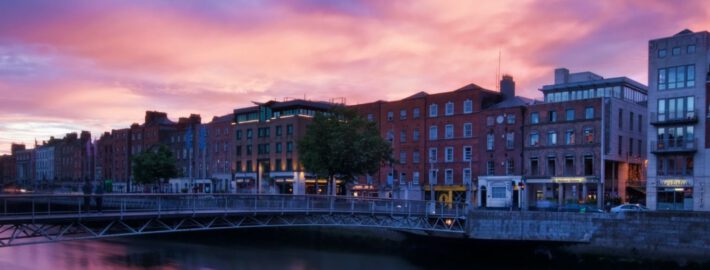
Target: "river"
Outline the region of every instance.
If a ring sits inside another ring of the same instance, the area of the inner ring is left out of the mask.
[[[67,270],[72,269],[294,269],[453,269],[562,269],[569,268],[582,269],[666,269],[677,268],[673,263],[641,262],[605,258],[559,255],[554,245],[535,243],[490,242],[420,236],[388,231],[325,229],[250,229],[242,230],[170,234],[52,243],[0,248],[0,269],[22,270],[27,269]]]

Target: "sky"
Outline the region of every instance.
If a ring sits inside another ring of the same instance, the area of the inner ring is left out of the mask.
[[[206,121],[257,101],[299,98],[326,100],[345,97],[348,104],[400,99],[421,91],[432,93],[451,91],[470,83],[496,90],[499,58],[501,73],[514,76],[518,95],[540,99],[539,87],[553,82],[553,69],[566,66],[572,72],[589,70],[605,77],[627,76],[642,83],[647,84],[647,40],[672,35],[686,28],[696,31],[708,30],[710,23],[710,6],[702,1],[617,0],[613,1],[498,0],[494,1],[381,1],[295,0],[273,1],[238,0],[234,1],[173,1],[0,0],[0,154],[9,153],[11,142],[31,144],[70,132],[89,130],[96,136],[103,132],[141,122],[146,110],[165,111],[172,120],[197,112]]]

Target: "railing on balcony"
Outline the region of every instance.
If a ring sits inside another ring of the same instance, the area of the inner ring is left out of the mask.
[[[656,125],[667,124],[690,123],[697,123],[698,119],[698,110],[685,110],[683,111],[672,111],[660,113],[656,112],[651,112],[650,119],[651,124]]]
[[[697,151],[697,139],[676,138],[674,139],[666,139],[658,141],[651,141],[651,153],[674,153],[693,152]]]

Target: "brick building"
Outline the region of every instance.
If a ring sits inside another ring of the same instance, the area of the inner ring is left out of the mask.
[[[2,155],[0,158],[0,187],[3,187],[7,185],[14,184],[16,177],[16,170],[15,157],[11,155]]]
[[[318,180],[304,171],[296,150],[296,143],[305,133],[306,127],[316,113],[328,111],[337,104],[326,102],[302,100],[298,99],[287,101],[271,101],[264,103],[258,103],[254,106],[234,110],[234,144],[235,192],[279,193],[284,194],[306,194],[325,193],[325,179]],[[339,181],[338,188],[340,194],[344,194],[344,188]],[[226,125],[225,122],[218,125]]]
[[[565,203],[576,203],[596,202],[601,208],[604,198],[618,198],[623,201],[629,201],[630,193],[642,185],[644,165],[646,154],[645,144],[646,96],[646,86],[625,77],[605,78],[590,72],[571,73],[566,69],[556,69],[555,74],[555,84],[542,86],[545,101],[529,106],[526,111],[524,129],[525,136],[524,159],[527,189],[525,194],[520,194],[531,207],[548,207],[552,205],[561,206]]]
[[[394,158],[398,161],[393,164],[383,167],[377,174],[360,178],[351,191],[354,196],[356,191],[371,196],[416,199],[429,199],[433,195],[437,200],[448,201],[465,201],[466,192],[473,188],[471,184],[473,176],[480,174],[480,156],[471,153],[482,146],[481,137],[481,112],[504,99],[500,93],[484,89],[472,83],[454,91],[434,94],[421,92],[401,100],[388,102],[380,101],[350,106],[371,121],[376,121],[382,136],[392,143]]]
[[[224,192],[228,192],[234,189],[231,185],[232,175],[236,169],[234,161],[235,142],[233,122],[234,124],[234,115],[232,113],[221,116],[215,116],[209,123],[205,124],[206,128],[206,165],[207,175],[214,181],[215,191]]]
[[[55,155],[54,160],[55,161],[54,172],[58,184],[70,187],[79,187],[84,181],[93,179],[93,174],[94,170],[93,163],[93,153],[91,139],[91,134],[87,131],[83,131],[79,134],[75,133],[67,133],[64,138],[53,141],[55,147],[54,151]]]

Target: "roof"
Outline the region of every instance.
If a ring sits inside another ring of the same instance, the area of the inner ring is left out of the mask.
[[[488,108],[492,109],[496,109],[507,108],[525,106],[533,104],[535,100],[528,98],[519,96],[515,96],[515,97],[503,100],[503,101],[498,103]]]
[[[415,99],[419,98],[423,98],[429,95],[429,94],[423,91],[421,91],[417,93],[408,97],[404,98],[403,100]]]
[[[234,114],[230,113],[222,116],[214,116],[211,122],[213,123],[222,122],[230,122],[234,120]]]
[[[543,90],[541,91],[557,90],[575,88],[580,88],[593,86],[606,85],[621,84],[623,83],[634,86],[645,93],[647,92],[647,86],[631,79],[626,77],[616,77],[614,78],[610,78],[604,79],[579,82],[559,84],[545,85],[539,90]]]
[[[276,101],[270,101],[263,103],[255,102],[253,103],[259,105],[242,108],[234,109],[234,114],[238,114],[252,112],[256,112],[259,110],[259,106],[266,106],[274,110],[283,109],[303,107],[309,108],[313,108],[325,110],[329,110],[338,105],[339,104],[322,101],[314,101],[299,99],[293,99],[295,100],[283,101],[284,102]]]
[[[686,29],[683,30],[674,35],[675,36],[688,34],[692,34],[694,32],[690,30],[686,28]]]

